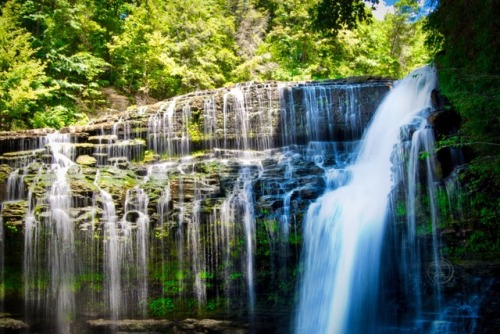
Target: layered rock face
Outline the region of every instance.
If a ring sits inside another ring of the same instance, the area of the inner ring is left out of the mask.
[[[266,324],[286,330],[286,326],[275,319],[289,319],[298,275],[302,219],[310,202],[320,196],[325,187],[325,173],[336,169],[338,186],[349,178],[349,172],[342,169],[355,155],[356,143],[391,83],[383,80],[355,79],[348,81],[246,84],[231,88],[195,93],[95,120],[89,125],[64,128],[58,132],[48,129],[0,134],[0,196],[6,250],[20,256],[5,257],[5,269],[20,276],[5,276],[6,307],[12,307],[22,299],[33,328],[53,328],[63,331],[73,325],[66,319],[104,317],[113,320],[144,317],[233,316],[243,318],[255,327],[263,313],[276,315]],[[56,305],[47,310],[46,304]]]

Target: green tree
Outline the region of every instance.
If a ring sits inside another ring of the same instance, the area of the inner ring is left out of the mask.
[[[45,64],[35,57],[36,50],[31,47],[31,35],[21,27],[18,15],[19,5],[14,1],[9,1],[4,4],[0,18],[0,128],[4,130],[25,128],[37,124],[32,124],[34,115],[38,113],[43,113],[43,107],[39,100],[49,97],[57,91],[57,86],[49,83],[49,79],[45,74]]]
[[[232,69],[238,58],[235,53],[234,24],[225,6],[225,1],[216,1],[208,2],[196,0],[176,1],[148,1],[132,7],[131,13],[126,19],[122,33],[114,37],[109,46],[118,78],[116,83],[130,92],[142,90],[154,97],[162,98],[197,89],[215,88],[227,82]]]
[[[337,36],[348,46],[344,58],[349,61],[349,65],[353,70],[353,75],[378,75],[396,78],[402,78],[416,68],[423,66],[431,61],[432,51],[425,45],[426,35],[423,29],[426,18],[417,19],[418,7],[414,1],[402,0],[394,4],[395,12],[386,14],[384,21],[361,22],[355,31],[340,31]]]
[[[379,0],[321,0],[311,8],[311,13],[313,20],[313,24],[315,28],[326,33],[335,35],[343,29],[347,29],[352,30],[356,27],[358,23],[371,19],[371,12],[367,8],[366,3],[371,3],[373,9],[373,6],[379,3]]]
[[[45,101],[48,109],[47,115],[52,115],[51,126],[60,127],[85,118],[84,112],[90,112],[103,100],[99,88],[108,83],[101,79],[109,66],[105,59],[106,29],[95,20],[94,1],[88,0],[49,0],[33,1],[29,0],[22,3],[21,12],[24,26],[31,31],[34,38],[33,44],[37,49],[37,56],[45,61],[47,75],[53,79],[60,88],[51,98]],[[37,117],[37,123],[44,123],[43,117]],[[58,115],[56,123],[54,115]]]

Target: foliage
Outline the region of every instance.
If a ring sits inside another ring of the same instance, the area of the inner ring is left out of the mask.
[[[462,178],[471,201],[470,219],[476,231],[487,231],[487,233],[475,233],[472,242],[479,251],[478,240],[482,239],[485,244],[498,243],[498,217],[500,217],[500,157],[500,115],[498,111],[499,99],[499,66],[497,56],[499,52],[499,41],[497,37],[499,2],[492,0],[482,1],[472,0],[443,1],[439,3],[437,10],[430,16],[427,28],[431,33],[429,40],[432,47],[441,49],[435,59],[438,70],[441,91],[461,116],[462,126],[456,137],[444,139],[442,146],[464,147],[472,151],[473,156]]]
[[[154,300],[149,303],[149,310],[151,315],[158,317],[164,317],[169,314],[169,313],[175,309],[175,306],[171,298],[159,298]]]
[[[117,85],[132,91],[140,90],[157,97],[164,97],[199,89],[214,88],[221,85],[228,80],[227,76],[236,60],[234,52],[234,26],[232,21],[228,19],[222,1],[204,2],[192,0],[188,1],[149,1],[142,5],[131,6],[131,14],[126,18],[122,34],[115,36],[109,46],[114,64],[118,71]],[[151,17],[151,11],[157,14]]]
[[[9,1],[4,5],[0,19],[0,126],[0,130],[24,128],[29,127],[34,114],[39,111],[37,102],[55,92],[58,87],[50,82],[44,71],[46,66],[43,62],[34,56],[36,51],[31,45],[30,34],[21,27],[18,15],[19,7],[15,2]]]
[[[98,0],[9,0],[1,2],[2,14],[1,88],[0,105],[3,129],[10,129],[47,126],[58,128],[71,124],[84,122],[105,104],[102,88],[112,86],[119,88],[126,95],[148,101],[148,97],[162,99],[195,90],[219,87],[236,81],[257,80],[298,80],[318,79],[356,75],[379,75],[399,77],[428,60],[428,50],[422,47],[421,21],[409,21],[407,8],[414,8],[412,0],[402,0],[399,13],[388,15],[384,22],[373,21],[369,26],[370,8],[364,5],[378,1],[344,0],[340,1],[314,0],[299,1],[267,0],[203,1],[197,0],[179,1],[153,0],[143,1],[121,0],[106,1]],[[337,16],[336,21],[321,21],[322,16],[333,19]],[[331,26],[319,27],[321,22]]]
[[[371,13],[367,9],[363,0],[320,0],[311,10],[313,18],[313,23],[315,28],[332,34],[336,34],[341,30],[346,28],[351,30],[355,28],[358,22],[369,20],[371,17]],[[368,0],[373,5],[378,4],[380,0]]]
[[[384,21],[359,22],[356,30],[340,29],[333,35],[318,31],[311,23],[313,18],[311,13],[317,1],[291,1],[280,3],[275,10],[276,15],[273,25],[257,55],[262,57],[254,63],[254,68],[267,68],[268,72],[258,71],[262,78],[270,78],[284,80],[298,80],[321,79],[359,75],[375,75],[399,78],[430,61],[430,51],[424,44],[426,35],[423,30],[424,18],[417,20],[413,19],[418,8],[412,0],[402,0],[395,4],[396,10],[395,14],[387,14]],[[264,67],[266,60],[269,65]],[[368,15],[371,10],[367,7]]]

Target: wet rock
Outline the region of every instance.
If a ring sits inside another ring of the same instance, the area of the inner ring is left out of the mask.
[[[140,320],[129,319],[121,320],[111,320],[99,319],[97,320],[91,320],[87,322],[90,327],[94,329],[108,330],[112,329],[117,330],[128,332],[146,332],[162,331],[172,328],[173,321],[167,320],[146,319]]]
[[[247,326],[238,325],[229,321],[210,319],[203,319],[199,320],[195,319],[185,319],[174,326],[174,331],[179,334],[184,333],[206,333],[237,334],[243,334],[248,333]]]
[[[15,229],[23,227],[27,206],[28,206],[27,201],[23,200],[19,201],[10,201],[2,203],[2,215],[5,225]]]
[[[246,325],[237,324],[229,321],[209,319],[187,319],[176,322],[164,319],[160,320],[154,319],[148,319],[136,320],[132,319],[118,320],[109,320],[100,319],[96,320],[91,320],[86,323],[94,330],[111,330],[127,332],[152,333],[153,332],[171,332],[179,334],[205,333],[222,334],[247,334],[248,330]]]
[[[323,175],[324,171],[323,169],[317,166],[314,162],[308,161],[302,161],[294,167],[293,176],[296,177],[315,175]]]
[[[97,159],[88,155],[81,155],[76,159],[76,163],[80,165],[91,166],[95,166],[97,162]]]
[[[127,168],[131,165],[130,164],[127,157],[118,157],[114,158],[109,158],[108,161],[111,164],[121,169],[129,169]]]
[[[119,138],[115,135],[101,135],[99,136],[92,136],[88,137],[88,141],[91,143],[98,144],[109,144],[116,143],[118,139]]]
[[[28,324],[27,324],[22,321],[10,318],[5,317],[1,317],[3,318],[0,318],[0,328],[1,330],[16,331],[25,329],[29,328]]]

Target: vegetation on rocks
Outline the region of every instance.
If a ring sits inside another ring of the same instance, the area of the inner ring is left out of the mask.
[[[428,41],[441,50],[434,59],[438,70],[441,92],[449,101],[448,107],[454,108],[461,118],[461,126],[453,134],[440,138],[442,148],[451,147],[463,149],[469,161],[459,172],[470,207],[465,210],[466,216],[463,223],[463,227],[474,231],[468,242],[469,247],[464,250],[476,252],[500,252],[500,225],[498,221],[500,214],[500,123],[499,102],[500,67],[498,60],[500,42],[498,38],[498,18],[496,14],[500,10],[499,2],[494,0],[482,1],[456,0],[458,1],[440,1],[437,10],[429,16],[428,29],[431,33]]]

